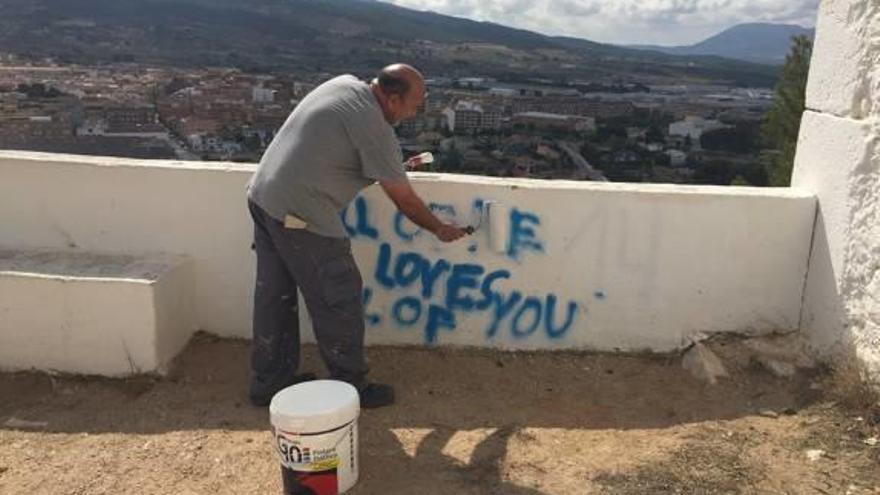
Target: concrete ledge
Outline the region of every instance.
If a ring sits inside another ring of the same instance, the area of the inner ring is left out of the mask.
[[[181,350],[196,328],[194,307],[192,262],[188,258],[169,256],[128,256],[75,252],[28,250],[0,250],[0,369],[9,370],[37,369],[64,372],[117,376],[149,372],[162,372],[171,359]]]

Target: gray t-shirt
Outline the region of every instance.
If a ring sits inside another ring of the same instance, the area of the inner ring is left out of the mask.
[[[333,237],[347,237],[339,214],[362,189],[378,181],[407,180],[400,146],[393,129],[384,118],[382,111],[368,84],[350,75],[335,77],[320,85],[305,97],[292,112],[264,154],[256,172],[249,183],[248,197],[273,217],[281,221],[291,214],[305,222],[308,230],[318,234]]]

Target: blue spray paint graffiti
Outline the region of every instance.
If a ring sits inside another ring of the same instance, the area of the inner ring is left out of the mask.
[[[542,329],[548,339],[561,339],[574,323],[579,307],[576,302],[569,302],[560,323],[557,315],[558,297],[551,293],[543,297],[525,296],[515,290],[508,294],[497,288],[497,283],[511,278],[511,272],[503,269],[487,273],[482,265],[467,263],[452,263],[444,259],[431,260],[418,253],[407,251],[394,253],[390,243],[381,243],[373,279],[383,289],[391,291],[415,290],[418,296],[408,295],[400,297],[392,305],[391,316],[394,322],[404,328],[411,327],[424,319],[424,333],[426,343],[435,343],[442,329],[454,330],[456,326],[456,315],[485,311],[490,317],[490,322],[485,331],[487,338],[495,337],[504,324],[514,339],[525,339]]]
[[[540,219],[534,214],[522,212],[515,208],[510,211],[510,217],[511,233],[508,240],[508,246],[507,253],[511,258],[518,259],[524,250],[533,250],[539,252],[544,252],[543,243],[538,239],[534,228],[540,225]]]
[[[489,317],[484,332],[486,339],[500,338],[527,339],[539,336],[551,340],[563,339],[586,308],[574,301],[562,304],[556,294],[526,295],[519,290],[505,290],[502,286],[511,284],[513,275],[507,268],[488,271],[484,265],[475,263],[454,263],[443,258],[431,259],[415,251],[394,251],[390,242],[382,241],[379,229],[374,222],[367,200],[360,195],[341,215],[350,237],[380,242],[374,271],[364,290],[365,320],[371,326],[383,324],[383,313],[372,309],[376,289],[400,294],[393,301],[387,314],[388,321],[404,331],[420,326],[426,343],[435,344],[443,332],[455,331],[460,316],[480,313]],[[537,234],[542,222],[536,214],[514,208],[510,211],[506,256],[519,262],[525,252],[544,253],[544,243]],[[402,214],[396,213],[388,226],[399,241],[410,243],[423,234],[422,230],[405,219]],[[431,203],[431,209],[447,219],[455,218],[455,208],[451,205]],[[479,198],[473,202],[474,211],[482,212],[483,201]],[[466,249],[471,253],[478,251],[475,241]]]
[[[353,225],[348,222],[348,212],[349,208],[345,208],[340,215],[344,226],[348,234],[352,238],[363,236],[375,240],[379,238],[379,231],[370,223],[369,214],[369,206],[366,200],[363,196],[358,196],[353,202],[355,209],[355,223]]]
[[[393,223],[394,221],[393,229],[398,238],[403,241],[408,243],[412,241],[423,233],[422,229],[414,225],[400,212],[395,212]],[[456,211],[453,205],[442,204],[438,203],[431,203],[427,206],[436,214],[443,217],[452,218],[456,217]]]

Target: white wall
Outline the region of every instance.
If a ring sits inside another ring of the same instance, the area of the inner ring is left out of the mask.
[[[190,163],[126,160],[122,159],[13,152],[1,152],[0,161],[0,246],[66,248],[87,251],[126,254],[161,253],[190,255],[194,261],[196,304],[200,327],[222,335],[247,335],[251,324],[248,310],[253,282],[250,243],[251,224],[246,212],[245,185],[252,166],[232,165],[210,167]]]
[[[368,342],[488,345],[509,348],[673,349],[697,332],[755,332],[797,329],[814,215],[814,197],[798,190],[554,182],[417,174],[413,180],[420,194],[461,223],[476,223],[475,201],[493,201],[517,209],[504,224],[506,253],[490,249],[487,222],[474,236],[452,245],[442,245],[425,235],[408,238],[415,228],[405,220],[397,230],[393,208],[377,188],[371,188],[347,211],[346,222],[352,227],[356,254],[368,289]],[[249,248],[252,228],[245,208],[245,185],[253,169],[252,165],[161,162],[0,151],[0,247],[48,247],[119,253],[163,252],[188,255],[194,260],[196,308],[201,329],[226,336],[249,336],[254,258]],[[425,294],[420,269],[440,270],[431,294]],[[387,272],[380,258],[384,244],[390,257]]]
[[[817,34],[807,91],[807,110],[802,122],[792,186],[815,193],[819,201],[819,211],[803,312],[803,329],[819,351],[830,354],[853,345],[857,354],[880,378],[880,146],[880,4],[870,0],[824,0],[820,7]]]
[[[419,279],[404,288],[387,289],[388,279],[375,273],[392,274],[400,262],[404,277],[409,267],[400,260],[413,251],[434,266],[443,258],[451,264],[472,264],[480,275],[471,278],[478,289],[464,293],[478,302],[485,299],[481,290],[488,274],[507,269],[511,277],[490,286],[501,298],[484,311],[455,311],[456,331],[436,325],[438,342],[522,348],[573,347],[582,348],[667,350],[681,345],[687,337],[697,332],[788,330],[796,329],[813,213],[813,199],[796,193],[722,188],[693,188],[526,181],[490,181],[482,178],[448,178],[420,181],[416,189],[437,201],[452,205],[462,223],[475,223],[474,200],[491,200],[518,209],[524,217],[519,230],[532,229],[535,237],[523,234],[505,254],[491,251],[485,226],[472,238],[446,248],[425,234],[408,243],[395,232],[393,209],[377,190],[363,198],[369,224],[376,232],[375,239],[357,234],[357,251],[367,286],[375,292],[367,307],[368,321],[378,318],[380,323],[369,326],[373,342],[422,343],[433,338],[429,306],[447,307],[450,277],[441,278],[430,298],[422,297],[423,282]],[[390,246],[391,260],[387,271],[380,261],[382,243]],[[547,325],[548,296],[556,296],[552,325]],[[348,225],[357,226],[357,202],[347,213]],[[517,230],[509,217],[505,242],[509,245]],[[564,332],[570,304],[573,308],[571,326]],[[543,322],[532,325],[537,313],[539,300]],[[406,324],[418,311],[422,316],[413,325]],[[405,233],[413,227],[406,221]]]
[[[143,372],[163,372],[173,357],[183,348],[196,327],[196,319],[191,307],[192,275],[190,263],[187,259],[164,256],[138,257],[98,255],[88,253],[27,250],[23,251],[0,251],[0,370],[26,370],[32,368],[65,372],[119,376]]]

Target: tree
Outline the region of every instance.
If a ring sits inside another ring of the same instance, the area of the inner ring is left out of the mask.
[[[754,127],[746,123],[740,123],[735,126],[704,132],[700,139],[701,147],[707,150],[724,151],[741,154],[750,152],[754,150],[757,139],[757,132],[754,131]]]
[[[22,83],[17,86],[17,92],[24,93],[29,98],[55,98],[64,94],[55,87],[47,86],[42,83],[36,83],[28,84]]]
[[[651,143],[661,143],[665,141],[665,136],[661,128],[657,125],[650,125],[647,130],[646,135],[646,142]]]
[[[733,186],[751,186],[751,184],[746,178],[741,175],[737,175],[731,182],[730,185]]]
[[[459,170],[463,164],[464,161],[463,156],[459,150],[453,145],[446,152],[442,153],[437,165],[444,171],[452,170]]]
[[[802,115],[805,109],[805,100],[806,86],[813,44],[811,39],[806,36],[793,37],[791,50],[786,59],[780,79],[775,89],[774,100],[761,131],[764,142],[780,152],[769,163],[768,173],[771,186],[790,186],[796,146]]]

